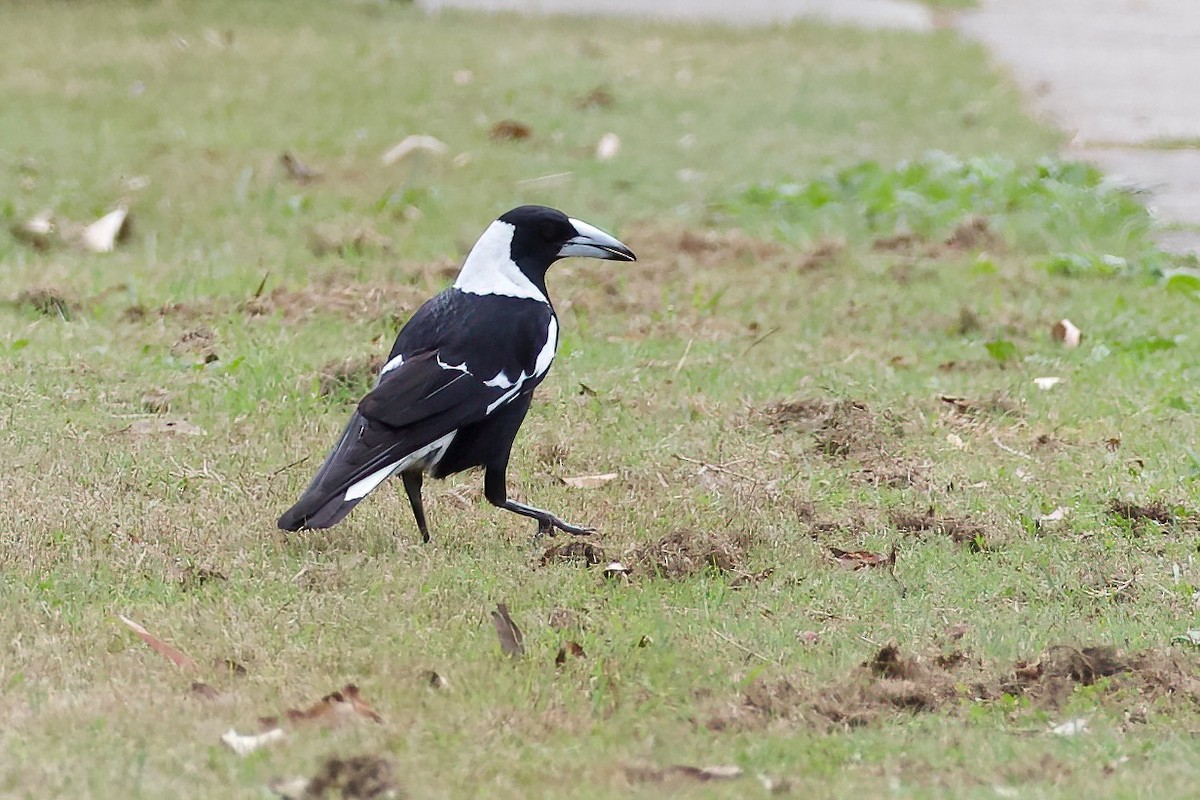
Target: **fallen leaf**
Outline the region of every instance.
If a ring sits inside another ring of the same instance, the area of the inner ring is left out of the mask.
[[[383,723],[383,717],[362,699],[358,687],[353,684],[348,684],[343,689],[330,693],[309,708],[301,710],[290,709],[285,712],[286,720],[295,723],[316,721],[330,723],[336,723],[354,716],[363,717],[377,723]],[[260,718],[260,723],[266,728],[276,727],[278,719],[274,717]]]
[[[567,662],[568,658],[579,659],[583,659],[587,657],[581,645],[573,641],[569,641],[561,646],[555,659],[556,666],[562,666]]]
[[[618,478],[619,474],[614,472],[594,475],[567,477],[562,479],[563,483],[569,487],[581,489],[592,489],[597,488]]]
[[[492,126],[489,132],[489,137],[494,140],[504,140],[511,141],[528,139],[533,134],[531,129],[527,124],[514,120],[509,119],[499,121]]]
[[[597,144],[595,154],[597,159],[601,161],[608,161],[614,159],[619,152],[621,145],[621,141],[618,135],[612,132],[607,132],[601,136]]]
[[[288,175],[291,179],[301,183],[308,183],[313,181],[320,177],[320,173],[304,164],[295,156],[289,151],[285,151],[280,156],[280,161]]]
[[[265,746],[285,738],[285,732],[280,728],[274,728],[261,734],[243,735],[237,733],[235,729],[230,729],[221,736],[221,741],[227,745],[239,756],[245,756]]]
[[[524,653],[522,633],[510,616],[506,604],[500,602],[491,616],[499,639],[502,652],[514,659],[521,657]]]
[[[627,577],[629,574],[629,569],[619,561],[613,561],[608,564],[603,573],[604,577],[611,579],[621,577]]]
[[[1040,523],[1049,523],[1061,521],[1066,517],[1067,511],[1066,507],[1062,506],[1059,506],[1049,513],[1038,517],[1037,521]]]
[[[967,446],[960,436],[954,433],[949,433],[946,437],[947,442],[957,449],[962,450],[967,449]]]
[[[637,649],[643,649],[652,646],[654,642],[653,638],[648,635],[642,635],[636,644]]]
[[[53,210],[44,209],[22,223],[14,224],[11,229],[14,238],[32,246],[38,250],[45,250],[50,247],[55,229]]]
[[[1054,340],[1060,342],[1065,348],[1075,348],[1080,345],[1082,338],[1082,331],[1068,319],[1064,318],[1053,325],[1051,331],[1051,335]]]
[[[449,687],[448,680],[437,672],[432,670],[427,670],[420,674],[422,679],[430,688],[437,689],[445,689]]]
[[[1049,729],[1049,733],[1060,736],[1074,736],[1088,731],[1088,720],[1084,718],[1073,718]]]
[[[662,782],[670,778],[687,778],[702,782],[733,779],[741,777],[743,773],[740,767],[733,765],[722,765],[699,767],[687,765],[672,765],[665,767],[650,767],[640,766],[626,767],[626,773],[631,779],[642,782]]]
[[[192,695],[204,700],[212,701],[220,698],[220,692],[208,684],[200,681],[194,681],[191,685],[190,690]]]
[[[84,249],[94,253],[105,253],[112,252],[118,242],[125,241],[129,236],[131,224],[128,210],[125,206],[120,206],[83,229],[80,242]]]
[[[311,796],[306,793],[310,784],[309,779],[301,777],[277,778],[268,782],[267,788],[276,795],[286,800],[308,800]]]
[[[828,547],[829,551],[836,563],[845,568],[852,570],[856,570],[868,567],[883,566],[889,566],[894,563],[894,553],[887,555],[866,551],[847,551],[834,547]]]
[[[1047,376],[1049,377],[1039,377],[1034,379],[1035,386],[1044,391],[1047,391],[1053,388],[1064,380],[1062,377]]]
[[[153,650],[169,660],[180,668],[192,670],[200,670],[197,662],[171,645],[153,635],[141,625],[122,615],[117,615],[119,619],[145,642]]]
[[[1200,646],[1200,629],[1189,629],[1183,634],[1172,637],[1171,642],[1191,645],[1196,646]]]
[[[448,150],[448,146],[437,138],[427,134],[414,134],[406,137],[384,153],[381,157],[381,161],[385,166],[389,166],[400,161],[417,152],[423,152],[438,156],[445,154]]]
[[[183,419],[171,420],[152,418],[153,419],[138,420],[131,424],[128,429],[130,433],[137,435],[171,434],[186,435],[205,435],[205,430]]]

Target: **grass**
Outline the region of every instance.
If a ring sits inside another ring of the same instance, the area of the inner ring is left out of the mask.
[[[954,215],[913,237],[851,224],[797,228],[785,208],[745,200],[754,187],[805,183],[869,160],[884,167],[935,150],[1034,166],[1059,140],[1022,116],[1012,90],[985,71],[980,52],[946,35],[869,34],[815,27],[746,31],[422,15],[405,6],[354,2],[273,4],[10,4],[0,42],[0,162],[9,224],[50,206],[63,219],[86,222],[125,199],[135,218],[132,241],[106,256],[0,238],[9,304],[0,309],[1,485],[7,506],[0,544],[1,729],[0,793],[16,796],[261,796],[272,777],[314,774],[331,756],[384,755],[411,796],[657,796],[665,787],[630,766],[738,764],[748,777],[703,783],[650,774],[706,796],[753,796],[758,773],[789,780],[798,796],[994,796],[1185,796],[1196,781],[1196,689],[1165,665],[1061,686],[1052,646],[1110,645],[1167,663],[1173,636],[1195,626],[1196,360],[1191,343],[1195,282],[1139,270],[1046,269],[1057,253],[1125,256],[1148,248],[1136,205],[1114,211],[1130,233],[1114,239],[1111,216],[1081,213],[1105,198],[1083,185],[1062,238],[1019,242],[995,208],[974,240],[955,239]],[[337,530],[284,538],[273,524],[328,445],[369,373],[318,390],[331,364],[383,354],[399,322],[440,286],[487,220],[518,202],[547,202],[618,233],[642,258],[630,267],[564,262],[549,280],[563,321],[563,348],[520,438],[511,482],[519,496],[601,529],[595,543],[636,570],[627,583],[573,563],[544,564],[530,525],[484,506],[474,474],[427,487],[434,542],[422,547],[398,492],[380,491]],[[294,727],[286,741],[241,759],[219,743],[223,730],[256,731],[258,717],[304,706],[353,681],[385,721]],[[128,614],[199,662],[196,674],[173,668],[115,620]],[[378,156],[409,132],[438,136],[450,153],[381,167]],[[502,601],[526,634],[523,660],[503,657],[488,615]],[[896,546],[896,565],[849,571],[832,562],[828,547],[884,553]],[[165,416],[199,425],[204,435],[138,434],[133,425]],[[674,545],[729,568],[688,570],[654,543],[682,531]],[[289,181],[276,160],[285,149],[323,173],[310,185]],[[1161,506],[1163,524],[1112,514],[1113,500]],[[861,666],[893,640],[903,655],[885,679]],[[1048,333],[1065,316],[1085,331],[1082,347],[1064,350]],[[493,141],[487,132],[503,118],[528,124],[531,140]],[[620,478],[589,490],[564,487],[560,478],[614,471]],[[591,152],[606,130],[622,137],[618,158],[600,163]],[[1045,676],[1014,688],[1017,661],[1043,658]],[[1043,731],[1082,716],[1090,732],[1067,738]],[[556,668],[555,653],[570,639],[587,653]],[[933,657],[966,652],[966,666],[941,671]],[[192,694],[193,679],[217,688],[216,701]],[[211,665],[227,658],[246,666],[244,677]],[[598,86],[612,101],[580,108]],[[1045,392],[1034,377],[1065,378]],[[1196,658],[1177,651],[1186,678]],[[1037,521],[1062,505],[1065,520]],[[426,669],[449,681],[431,690]]]

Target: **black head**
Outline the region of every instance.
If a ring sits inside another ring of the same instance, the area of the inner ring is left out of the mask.
[[[558,259],[571,256],[588,257],[609,260],[635,261],[635,257],[631,250],[612,236],[591,225],[569,217],[560,211],[544,206],[527,205],[516,208],[499,217],[499,221],[513,226],[511,258],[526,274],[543,273]]]

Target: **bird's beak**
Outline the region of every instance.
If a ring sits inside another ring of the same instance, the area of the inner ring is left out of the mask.
[[[577,235],[568,240],[558,252],[558,257],[587,257],[608,260],[635,261],[636,257],[630,249],[614,237],[587,223],[571,218],[570,222],[575,228]]]

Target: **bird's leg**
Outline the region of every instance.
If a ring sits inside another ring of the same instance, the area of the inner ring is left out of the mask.
[[[538,535],[554,535],[556,528],[572,535],[587,535],[594,532],[593,528],[569,524],[548,511],[507,499],[505,467],[488,467],[485,472],[485,497],[493,505],[508,511],[535,519],[538,523]]]
[[[423,473],[419,470],[401,472],[403,484],[411,506],[416,522],[424,543],[428,543],[430,538],[422,502],[421,491],[423,480]]]

